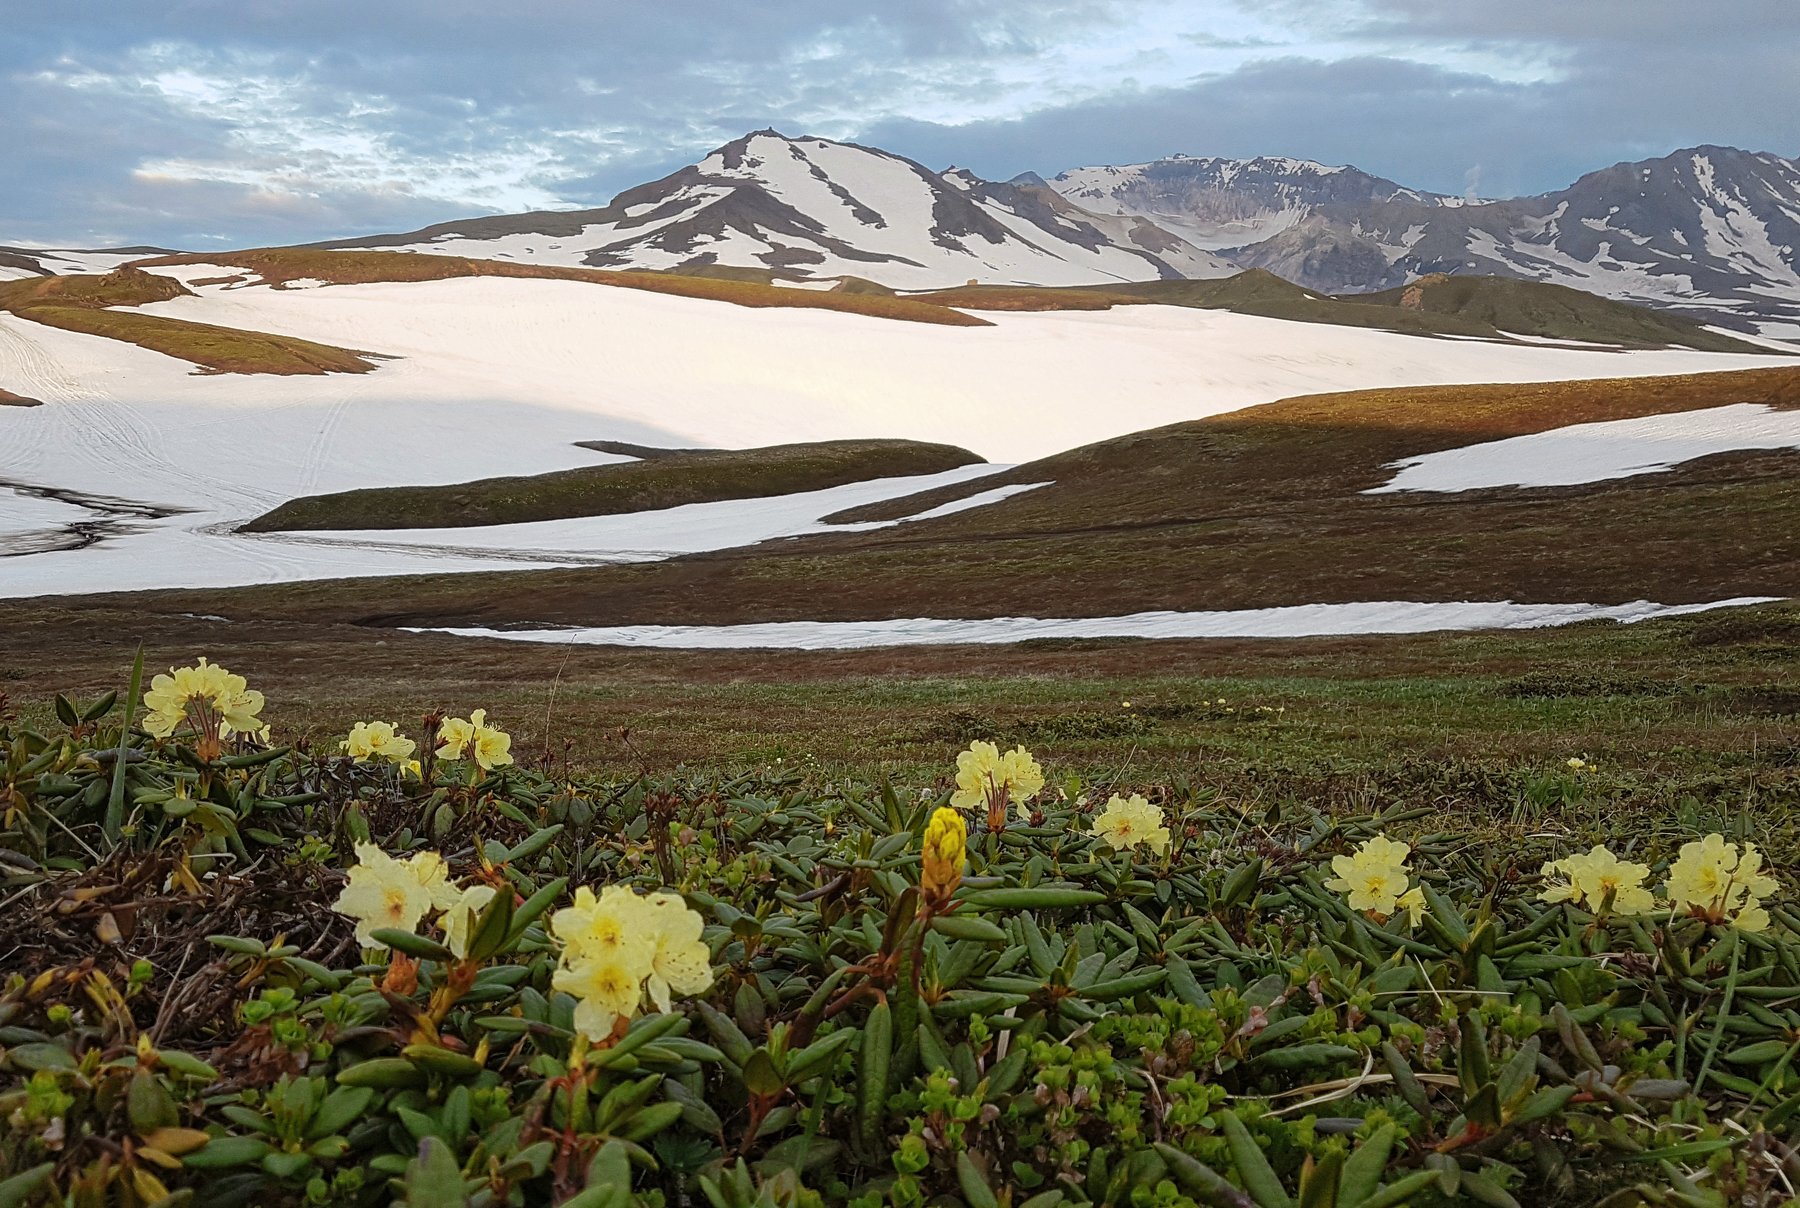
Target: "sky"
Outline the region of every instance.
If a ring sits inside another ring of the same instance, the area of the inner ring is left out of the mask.
[[[319,0],[0,0],[0,243],[92,247],[134,243],[200,250],[398,231],[470,214],[599,206],[623,189],[665,175],[753,128],[845,139],[994,178],[1171,155],[1285,155],[1348,164],[1429,191],[1499,197],[1560,189],[1586,171],[1708,142],[1800,156],[1800,3],[1795,0],[1118,0]]]

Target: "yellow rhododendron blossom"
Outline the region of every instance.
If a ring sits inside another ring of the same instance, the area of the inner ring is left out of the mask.
[[[1165,854],[1169,847],[1170,831],[1164,823],[1163,812],[1140,795],[1134,794],[1129,797],[1112,796],[1101,813],[1095,819],[1091,833],[1116,851],[1123,852],[1141,844],[1158,855]]]
[[[1400,897],[1407,892],[1409,875],[1407,863],[1411,850],[1408,845],[1378,835],[1364,843],[1351,855],[1333,857],[1332,868],[1338,877],[1326,883],[1327,887],[1346,894],[1350,908],[1386,918],[1395,913]]]
[[[485,708],[472,711],[468,719],[446,718],[439,728],[437,757],[448,760],[474,759],[483,771],[512,764],[514,760],[510,753],[511,737],[505,732],[487,725]]]
[[[1002,754],[993,743],[977,740],[957,757],[956,789],[950,803],[960,809],[970,809],[985,805],[1015,803],[1021,806],[1044,787],[1044,778],[1040,767],[1027,750],[1021,746]]]
[[[551,934],[564,946],[566,959],[570,961],[601,957],[617,958],[627,966],[637,970],[640,981],[650,970],[654,953],[653,923],[643,899],[626,886],[605,886],[598,897],[586,886],[577,888],[573,905],[558,910],[551,917]]]
[[[710,951],[702,938],[704,921],[677,893],[661,892],[641,897],[625,886],[606,886],[598,896],[586,886],[577,889],[573,905],[554,912],[550,922],[551,933],[564,947],[552,985],[580,999],[574,1017],[575,1026],[595,1042],[609,1038],[618,1019],[633,1017],[646,993],[658,1011],[668,1011],[672,996],[703,993],[713,982]]]
[[[416,743],[402,735],[393,723],[383,721],[357,722],[339,748],[358,761],[384,761],[403,766],[410,761],[416,749]]]
[[[1542,865],[1542,874],[1547,877],[1562,875],[1567,883],[1549,885],[1539,897],[1546,902],[1568,901],[1596,912],[1602,910],[1611,894],[1611,912],[1622,915],[1638,915],[1650,912],[1655,906],[1654,894],[1642,884],[1650,874],[1649,866],[1621,860],[1603,845],[1596,845],[1586,853],[1579,853]]]
[[[448,907],[442,920],[446,945],[457,958],[466,958],[476,922],[496,896],[496,888],[485,884],[476,884],[465,889],[453,904]]]
[[[1417,928],[1422,921],[1427,906],[1422,887],[1415,886],[1397,898],[1396,903],[1398,908],[1407,911],[1409,927]]]
[[[1740,849],[1715,832],[1683,846],[1669,871],[1665,890],[1672,910],[1716,923],[1729,922],[1743,931],[1766,930],[1770,918],[1760,902],[1778,888],[1775,880],[1762,872],[1762,854],[1749,842]]]
[[[710,950],[702,938],[704,919],[688,907],[680,895],[668,892],[648,894],[643,900],[653,921],[655,940],[650,972],[644,983],[648,996],[659,1012],[668,1012],[672,994],[687,996],[704,993],[714,981]]]
[[[200,657],[194,666],[175,668],[154,677],[141,702],[147,711],[142,725],[155,738],[168,738],[186,721],[195,735],[204,758],[217,758],[219,739],[234,734],[257,735],[266,729],[258,716],[265,703],[262,693],[247,688],[246,679]]]
[[[375,946],[372,931],[389,928],[414,932],[425,915],[435,908],[441,899],[412,861],[396,860],[375,844],[356,844],[355,851],[358,863],[348,871],[348,883],[333,905],[334,911],[357,920],[356,939],[362,947]],[[436,860],[434,871],[441,873],[441,858],[430,852]]]
[[[609,1039],[619,1018],[629,1019],[635,1015],[643,993],[643,973],[622,953],[585,956],[563,965],[553,973],[553,988],[573,995],[578,1001],[573,1014],[573,1026],[593,1041],[598,1042]]]
[[[946,904],[962,879],[966,859],[966,825],[962,816],[955,808],[941,807],[933,813],[924,834],[922,852],[921,889],[927,900],[938,906]]]

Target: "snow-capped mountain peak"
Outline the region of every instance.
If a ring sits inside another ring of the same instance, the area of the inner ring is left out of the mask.
[[[1038,185],[988,182],[961,168],[939,174],[914,161],[879,149],[814,137],[794,138],[766,129],[733,141],[663,179],[626,191],[601,210],[477,219],[347,245],[605,267],[689,271],[719,267],[766,271],[788,280],[866,277],[897,288],[926,289],[967,283],[1077,284],[1228,275],[1236,269],[1138,218],[1090,214]]]

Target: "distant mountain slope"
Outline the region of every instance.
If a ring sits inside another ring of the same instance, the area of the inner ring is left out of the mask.
[[[1800,338],[1800,164],[1773,154],[1703,146],[1587,174],[1566,189],[1538,196],[1467,204],[1406,189],[1349,168],[1328,169],[1300,160],[1169,160],[1122,169],[1081,169],[1055,178],[1054,186],[1083,204],[1142,215],[1249,266],[1324,292],[1381,291],[1431,273],[1501,276],[1572,286],[1608,298],[1679,311],[1703,321],[1776,337]],[[1235,248],[1218,241],[1231,229],[1247,236]]]
[[[106,273],[123,264],[149,256],[172,254],[170,249],[144,246],[97,249],[55,249],[0,246],[0,281],[30,277]]]
[[[1179,155],[1135,165],[1076,168],[1056,175],[1047,185],[1083,208],[1105,214],[1144,216],[1202,248],[1230,248],[1259,243],[1301,222],[1321,207],[1366,205],[1403,201],[1431,206],[1460,204],[1460,199],[1420,192],[1349,166],[1333,166],[1288,157],[1260,157],[1248,160]]]
[[[1556,341],[1634,348],[1683,347],[1716,352],[1759,353],[1764,348],[1720,333],[1682,316],[1603,298],[1563,286],[1493,277],[1450,277],[1440,274],[1385,292],[1328,295],[1306,289],[1258,268],[1227,278],[1070,287],[974,286],[920,294],[913,297],[971,311],[1103,310],[1117,305],[1154,304],[1222,310],[1293,321],[1374,328],[1416,335],[1469,337],[1525,343]]]
[[[478,218],[447,223],[405,234],[331,243],[336,247],[378,247],[546,264],[684,271],[734,265],[775,271],[794,279],[858,276],[901,288],[931,288],[980,281],[1064,284],[1223,275],[1234,269],[1142,219],[1091,215],[1040,185],[994,184],[956,170],[940,175],[905,157],[862,146],[761,131],[733,141],[688,168],[621,194],[607,207],[592,210]]]

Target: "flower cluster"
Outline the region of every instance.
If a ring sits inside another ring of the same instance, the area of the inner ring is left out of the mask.
[[[1383,921],[1401,908],[1408,912],[1410,925],[1417,926],[1423,916],[1426,905],[1421,886],[1409,886],[1410,874],[1407,863],[1411,853],[1410,845],[1386,839],[1385,835],[1378,835],[1359,846],[1353,854],[1333,857],[1332,866],[1338,877],[1326,883],[1327,887],[1345,894],[1350,907]]]
[[[1765,931],[1771,920],[1761,901],[1777,889],[1776,881],[1762,871],[1763,856],[1751,842],[1740,847],[1715,832],[1683,846],[1669,869],[1663,893],[1670,911],[1718,924],[1727,922],[1744,931]],[[1658,898],[1644,883],[1651,873],[1648,865],[1622,861],[1601,844],[1588,851],[1544,864],[1541,874],[1554,879],[1539,896],[1548,903],[1567,901],[1598,913],[1607,910],[1620,915],[1645,915],[1658,907]]]
[[[203,759],[217,758],[222,748],[222,740],[234,734],[262,734],[266,728],[258,716],[265,705],[262,693],[248,689],[246,679],[200,657],[196,665],[176,668],[154,677],[142,700],[147,713],[143,723],[145,730],[156,738],[168,738],[186,722],[196,740],[196,749]]]
[[[432,851],[420,852],[404,860],[393,858],[375,844],[361,843],[354,848],[358,863],[349,870],[347,885],[333,905],[335,911],[357,920],[356,938],[364,948],[376,945],[372,933],[380,929],[416,930],[423,917],[435,910],[451,910],[464,902],[464,893],[450,881],[448,869],[441,855]]]
[[[1770,916],[1760,902],[1778,888],[1774,879],[1762,872],[1762,855],[1752,843],[1745,843],[1741,849],[1715,832],[1683,846],[1670,868],[1665,889],[1672,910],[1715,923],[1727,922],[1744,931],[1759,932],[1768,928]]]
[[[418,767],[413,758],[417,743],[401,734],[395,724],[383,721],[357,722],[339,747],[357,761],[387,762],[404,767]]]
[[[438,758],[453,761],[471,757],[483,771],[512,764],[514,760],[510,753],[511,737],[505,732],[486,724],[486,709],[475,709],[468,718],[446,718],[440,726],[437,737],[439,744],[435,752]]]
[[[605,886],[597,897],[587,886],[577,888],[573,904],[555,912],[550,921],[551,934],[563,945],[561,960],[553,978],[553,987],[577,998],[574,1026],[594,1042],[612,1037],[618,1024],[635,1016],[647,994],[656,1011],[668,1011],[672,996],[704,993],[713,982],[710,952],[702,937],[703,919],[678,894],[667,892],[639,895],[626,886]]]
[[[959,809],[970,809],[986,805],[990,830],[1004,828],[1006,807],[1009,803],[1016,804],[1022,816],[1030,816],[1026,803],[1042,789],[1045,782],[1041,767],[1022,745],[1002,754],[992,742],[974,741],[957,759],[956,789],[951,798],[951,805]]]
[[[1576,756],[1565,761],[1565,766],[1573,772],[1578,773],[1595,771],[1595,765],[1582,757]]]
[[[1170,841],[1170,832],[1165,823],[1162,811],[1140,795],[1134,794],[1129,797],[1112,796],[1101,813],[1094,820],[1092,834],[1116,851],[1125,852],[1138,845],[1143,845],[1157,855],[1166,854]]]
[[[1552,884],[1540,895],[1541,900],[1552,903],[1567,901],[1597,913],[1605,910],[1628,916],[1649,913],[1655,906],[1655,895],[1643,885],[1651,871],[1647,865],[1622,861],[1603,845],[1596,845],[1586,853],[1579,853],[1543,864],[1541,872],[1547,878],[1565,878]]]

